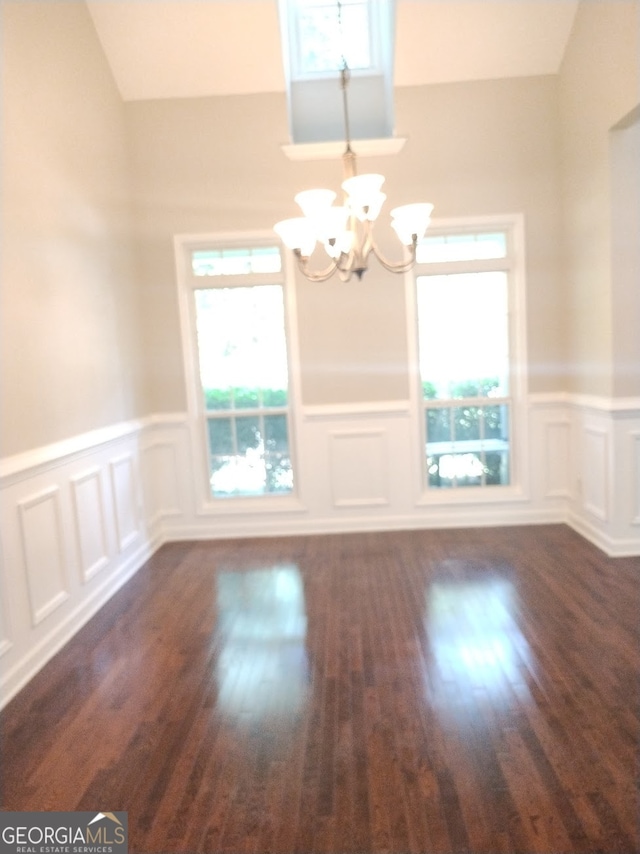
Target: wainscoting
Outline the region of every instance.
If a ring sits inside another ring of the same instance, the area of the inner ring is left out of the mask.
[[[0,465],[0,507],[2,530],[2,555],[0,643],[3,704],[43,666],[146,560],[161,542],[151,536],[147,522],[148,510],[142,498],[140,445],[145,425],[132,422],[2,461]]]
[[[165,541],[355,531],[566,522],[610,556],[640,555],[640,401],[532,395],[528,403],[526,454],[522,455],[517,487],[495,494],[491,488],[470,496],[448,493],[436,499],[425,497],[421,486],[418,423],[408,402],[391,402],[345,408],[321,407],[301,409],[295,424],[295,458],[298,481],[297,497],[231,500],[217,505],[205,498],[205,479],[193,469],[200,455],[198,430],[184,414],[160,415],[110,428],[0,461],[0,510],[2,526],[0,625],[1,698],[3,706]]]

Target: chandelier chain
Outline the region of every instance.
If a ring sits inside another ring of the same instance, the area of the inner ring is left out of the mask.
[[[382,253],[374,237],[373,227],[386,196],[380,190],[384,177],[378,174],[358,175],[356,154],[351,147],[351,134],[348,104],[348,88],[351,74],[347,60],[341,0],[336,0],[339,46],[341,58],[340,73],[346,146],[342,157],[344,201],[342,206],[331,206],[337,194],[332,191],[320,189],[301,192],[295,197],[305,216],[282,221],[276,224],[275,229],[289,248],[293,250],[300,269],[309,281],[324,282],[336,274],[342,282],[349,281],[354,273],[360,280],[367,269],[369,256],[374,255],[385,270],[395,273],[405,273],[415,264],[417,245],[429,223],[429,218],[433,205],[426,203],[402,205],[391,211],[392,225],[403,246],[404,259],[396,262],[389,261]],[[330,260],[324,269],[314,271],[311,267],[311,257],[318,242],[323,243]]]

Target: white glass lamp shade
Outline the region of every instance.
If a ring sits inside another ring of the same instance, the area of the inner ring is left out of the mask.
[[[366,219],[375,220],[386,197],[380,190],[384,181],[384,176],[377,174],[371,173],[351,177],[342,183],[343,190],[347,193],[349,206],[356,216],[362,221]]]
[[[305,217],[313,218],[322,215],[333,203],[336,197],[335,191],[324,189],[312,189],[298,193],[294,198],[295,202],[299,205]]]
[[[316,241],[316,235],[312,223],[305,217],[299,217],[280,221],[274,226],[274,230],[281,239],[287,248],[294,250],[299,250],[303,257],[308,257],[312,254]]]
[[[350,231],[343,231],[336,239],[332,246],[332,244],[325,242],[324,249],[331,258],[337,259],[343,254],[348,255],[350,252],[354,243],[355,235]]]
[[[412,245],[414,234],[419,241],[423,236],[430,222],[430,216],[433,209],[433,205],[428,203],[417,203],[401,206],[396,208],[391,211],[392,220],[391,224],[403,245]]]
[[[314,220],[318,240],[326,243],[330,241],[338,241],[347,230],[347,221],[349,214],[348,208],[344,206],[331,206],[318,215]]]

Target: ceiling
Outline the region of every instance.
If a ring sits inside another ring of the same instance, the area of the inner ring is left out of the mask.
[[[85,0],[124,101],[285,91],[285,83],[280,48],[278,0]],[[397,0],[395,85],[405,86],[558,73],[579,0]]]

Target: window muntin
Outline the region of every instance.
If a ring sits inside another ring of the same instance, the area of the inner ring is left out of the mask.
[[[206,428],[211,496],[221,497],[290,494],[293,490],[293,474],[290,448],[288,374],[283,287],[277,283],[250,286],[199,288],[194,291],[197,346],[202,399]]]
[[[419,275],[416,280],[420,379],[424,412],[423,423],[426,459],[426,486],[431,490],[471,487],[506,486],[511,483],[513,402],[511,394],[510,277],[508,261],[509,245],[507,232],[430,235],[424,242],[420,272],[428,272],[427,256],[434,265],[434,274]],[[497,269],[488,269],[486,263],[495,258]],[[446,273],[447,263],[457,272]]]

